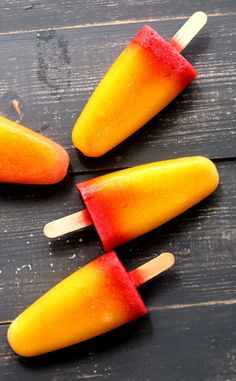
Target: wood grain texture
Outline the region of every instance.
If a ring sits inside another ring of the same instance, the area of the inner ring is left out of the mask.
[[[177,262],[173,269],[144,286],[141,291],[149,307],[154,309],[159,306],[228,300],[236,298],[236,287],[235,283],[236,269],[235,244],[236,238],[236,207],[235,203],[236,189],[236,164],[230,162],[218,163],[221,180],[221,184],[218,190],[210,197],[181,216],[148,234],[118,248],[117,252],[128,270],[134,268],[163,251],[170,251],[177,255]],[[97,256],[101,254],[102,250],[97,233],[91,228],[65,236],[59,240],[49,241],[43,235],[42,229],[45,223],[84,208],[75,188],[76,183],[95,176],[93,174],[70,176],[62,183],[52,187],[33,187],[10,185],[0,185],[1,228],[0,237],[1,252],[0,261],[0,290],[1,294],[0,303],[0,321],[12,319],[43,293],[65,277]]]
[[[0,184],[0,381],[67,381],[96,379],[118,381],[236,381],[236,333],[235,329],[236,297],[236,215],[235,64],[235,0],[184,1],[158,0],[1,0],[0,5],[0,113],[19,121],[63,145],[69,152],[71,159],[70,173],[62,183],[52,186],[21,186],[10,184]],[[45,223],[84,207],[75,189],[76,183],[112,170],[142,163],[195,154],[205,155],[215,159],[220,173],[220,186],[214,194],[181,216],[159,228],[117,249],[119,255],[126,268],[130,270],[152,258],[163,250],[175,253],[177,258],[174,268],[140,288],[141,294],[150,311],[148,316],[94,340],[43,357],[32,359],[21,359],[14,355],[7,343],[6,336],[9,321],[53,285],[100,254],[102,250],[96,232],[91,228],[64,237],[59,240],[49,241],[43,236],[42,229]],[[98,160],[86,159],[71,146],[71,130],[77,117],[96,85],[127,43],[144,23],[148,23],[168,40],[190,14],[200,9],[210,15],[207,25],[184,52],[184,56],[191,62],[199,73],[198,78],[173,102],[146,126],[106,156]],[[18,99],[21,115],[17,116],[11,104],[12,99]]]
[[[114,1],[108,0],[42,0],[2,0],[0,3],[0,32],[10,32],[18,30],[26,30],[48,28],[60,28],[78,25],[93,25],[99,23],[131,22],[134,20],[146,19],[146,20],[155,18],[159,19],[172,18],[179,18],[189,16],[194,12],[199,10],[203,10],[209,14],[230,14],[235,13],[235,4],[233,0],[222,1],[220,0],[210,0],[204,3],[198,0],[194,2],[187,0],[183,1],[179,0],[175,1],[167,0],[163,1],[159,0],[118,0]]]
[[[0,366],[1,380],[17,381],[23,379],[27,381],[69,380],[91,380],[154,381],[158,380],[165,381],[216,381],[235,380],[236,368],[235,358],[236,354],[235,338],[236,334],[234,319],[236,308],[235,304],[226,306],[219,305],[215,306],[203,306],[173,310],[151,311],[149,315],[103,336],[55,353],[32,359],[21,359],[14,355],[6,342],[6,336],[7,326],[0,326]]]
[[[185,56],[198,70],[199,76],[182,94],[146,126],[104,157],[96,160],[86,158],[71,146],[71,131],[76,119],[90,95],[110,65],[141,26],[139,23],[134,24],[56,31],[0,36],[1,48],[0,64],[1,68],[0,79],[0,112],[9,118],[21,120],[27,126],[62,144],[69,152],[72,164],[71,170],[78,172],[103,168],[119,168],[151,161],[155,161],[172,157],[202,154],[214,158],[235,157],[235,133],[235,53],[234,38],[236,22],[233,16],[223,17],[210,17],[208,25],[185,51]],[[165,20],[151,25],[165,37],[169,39],[182,24],[182,20]],[[18,99],[23,118],[18,117],[10,103],[13,98]]]

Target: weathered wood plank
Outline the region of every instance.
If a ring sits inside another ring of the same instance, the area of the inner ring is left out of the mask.
[[[27,30],[45,28],[53,28],[67,27],[73,25],[83,25],[100,23],[131,22],[134,20],[147,19],[153,19],[178,18],[188,16],[194,12],[201,9],[210,14],[232,14],[235,10],[235,4],[233,0],[222,1],[220,0],[210,0],[202,4],[200,0],[194,2],[187,0],[184,2],[167,0],[164,2],[160,0],[119,0],[115,1],[105,0],[87,0],[86,2],[82,0],[43,0],[39,1],[35,0],[2,0],[0,3],[0,32],[10,32],[20,30]]]
[[[145,285],[140,291],[150,311],[149,316],[102,337],[60,352],[36,359],[22,360],[13,354],[6,341],[7,324],[1,325],[3,321],[11,320],[28,305],[54,284],[102,252],[96,232],[90,229],[50,242],[42,235],[42,227],[46,222],[84,207],[74,188],[75,183],[97,175],[96,170],[124,167],[140,163],[187,155],[204,154],[214,158],[235,157],[235,22],[235,1],[210,0],[203,5],[203,1],[183,1],[125,0],[67,0],[2,0],[0,4],[0,42],[1,46],[0,65],[0,113],[18,119],[11,105],[12,98],[18,98],[23,113],[22,122],[65,146],[69,151],[72,161],[70,171],[81,175],[70,174],[63,183],[50,187],[35,187],[0,184],[0,381],[102,379],[132,381],[179,381],[236,381],[235,314],[236,289],[235,285],[236,265],[235,251],[236,229],[235,223],[236,161],[216,161],[221,175],[221,184],[216,193],[188,212],[162,227],[116,250],[127,268],[131,269],[164,250],[174,251],[177,257],[176,266],[167,273]],[[206,27],[184,53],[199,72],[199,77],[178,99],[133,137],[101,160],[84,159],[72,146],[70,136],[73,123],[94,88],[109,66],[146,19],[155,21],[150,24],[167,39],[179,28],[184,18],[200,8],[212,15]]]
[[[153,381],[157,380],[168,381],[207,381],[223,381],[227,380],[234,381],[236,377],[236,365],[235,361],[236,351],[235,338],[236,334],[235,325],[235,317],[236,309],[235,305],[197,306],[190,308],[181,308],[173,310],[163,310],[151,311],[148,317],[142,318],[137,321],[122,327],[110,333],[82,344],[48,355],[32,359],[20,359],[13,354],[6,341],[7,326],[0,326],[0,372],[2,381],[36,380],[85,380],[102,379],[132,381]]]
[[[32,187],[0,184],[0,207],[1,211],[0,240],[0,321],[12,319],[21,311],[44,292],[79,267],[84,265],[102,252],[97,234],[92,228],[66,236],[57,241],[49,241],[43,236],[42,229],[45,223],[68,214],[81,210],[84,206],[75,189],[74,184],[94,176],[93,174],[70,176],[63,183],[50,187]],[[176,304],[196,303],[204,301],[218,301],[236,298],[236,287],[235,283],[236,269],[235,244],[236,237],[235,210],[236,181],[235,177],[236,163],[232,162],[218,163],[221,179],[221,184],[218,190],[209,198],[182,215],[162,227],[119,248],[118,252],[127,269],[136,267],[162,251],[171,251],[177,255],[177,265],[165,275],[152,281],[144,287],[141,292],[145,296],[149,307],[162,306]]]
[[[1,68],[0,79],[0,112],[13,119],[18,117],[11,105],[11,99],[18,98],[23,113],[22,122],[32,128],[59,142],[68,150],[71,157],[73,171],[82,171],[90,169],[121,167],[173,157],[196,154],[204,154],[213,158],[231,157],[235,155],[235,105],[234,101],[235,79],[235,49],[233,43],[236,23],[233,17],[211,17],[207,27],[185,52],[185,56],[194,64],[199,73],[198,79],[158,116],[142,129],[106,156],[97,160],[86,159],[71,146],[71,131],[74,123],[92,91],[115,58],[139,28],[140,24],[90,28],[86,29],[20,34],[12,36],[0,36],[1,46],[0,64]],[[164,21],[151,25],[168,38],[182,25],[180,20]]]

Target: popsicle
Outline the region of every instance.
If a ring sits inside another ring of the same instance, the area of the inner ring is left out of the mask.
[[[66,176],[69,163],[69,157],[66,151],[58,144],[35,132],[4,117],[0,116],[0,182],[6,182],[26,184],[53,184],[59,182]]]
[[[131,135],[162,110],[166,106],[196,77],[197,73],[191,65],[180,53],[205,24],[208,17],[202,12],[196,12],[172,38],[168,43],[150,27],[145,24],[124,50],[108,71],[94,92],[78,118],[72,133],[73,144],[86,156],[95,157],[103,155]]]
[[[171,267],[176,262],[172,253],[164,253],[129,273],[125,269],[114,252],[109,252],[94,260],[56,285],[27,309],[13,321],[8,330],[8,340],[13,350],[19,355],[28,357],[38,355],[66,347],[89,339],[109,331],[144,315],[148,312],[136,288],[148,280]]]
[[[49,223],[44,228],[44,232],[47,237],[52,238],[94,224],[104,247],[107,251],[154,229],[185,211],[209,195],[216,189],[219,179],[216,167],[208,158],[200,157],[189,157],[146,164],[104,175],[78,184],[77,188],[81,195],[87,209]]]

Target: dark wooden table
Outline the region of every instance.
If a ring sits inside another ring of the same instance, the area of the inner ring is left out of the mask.
[[[71,156],[71,166],[68,176],[62,183],[52,186],[25,186],[0,184],[0,381],[104,379],[112,380],[217,381],[236,380],[236,294],[235,219],[236,171],[235,112],[235,0],[183,1],[157,0],[76,0],[1,0],[0,5],[0,112],[15,120],[20,119],[24,124],[63,145]],[[166,249],[176,254],[177,262],[174,268],[143,287],[141,293],[150,311],[148,316],[91,341],[38,358],[21,359],[12,352],[7,342],[6,333],[10,322],[32,302],[53,285],[103,252],[96,233],[92,228],[51,242],[43,236],[42,228],[46,222],[83,208],[75,188],[76,183],[119,168],[164,159],[199,154],[211,157],[220,171],[220,186],[214,194],[184,214],[160,228],[117,249],[127,269],[136,267]],[[199,73],[198,78],[173,102],[146,126],[106,156],[96,160],[83,158],[73,147],[71,141],[71,129],[90,94],[110,65],[130,39],[144,23],[148,23],[168,40],[194,10],[204,10],[209,16],[208,25],[183,53]],[[18,100],[22,114],[19,118],[10,104],[13,98]]]

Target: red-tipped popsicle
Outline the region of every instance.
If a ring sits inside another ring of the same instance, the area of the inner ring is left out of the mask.
[[[94,92],[77,120],[72,133],[72,139],[75,146],[85,155],[93,157],[101,156],[120,143],[137,130],[169,104],[198,74],[191,65],[180,53],[205,24],[207,20],[206,14],[202,12],[195,12],[168,43],[149,26],[144,26],[131,41],[111,67]]]
[[[87,209],[49,223],[44,228],[45,235],[49,238],[55,238],[63,234],[94,224],[106,251],[148,232],[182,213],[206,197],[216,189],[219,179],[216,167],[208,158],[200,157],[189,157],[147,164],[115,172],[80,183],[77,186]]]
[[[28,357],[42,354],[66,347],[89,339],[109,331],[129,322],[146,314],[148,311],[136,288],[150,279],[171,267],[176,260],[172,253],[164,253],[140,267],[128,273],[119,260],[114,251],[102,255],[68,277],[54,287],[34,303],[13,321],[8,330],[8,341],[14,351],[19,355]]]

